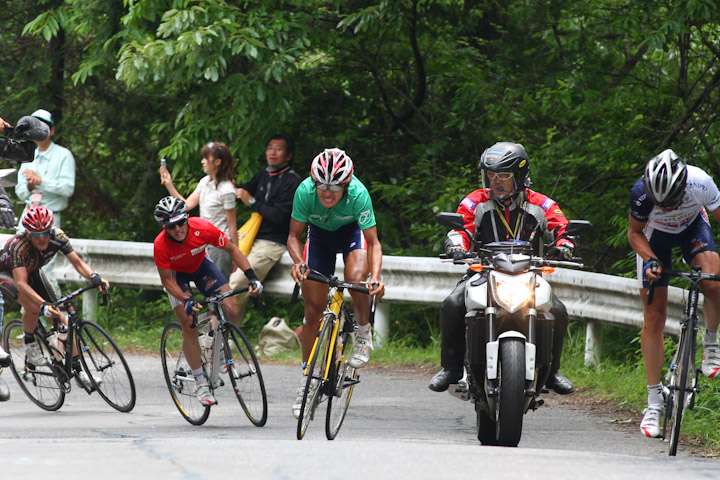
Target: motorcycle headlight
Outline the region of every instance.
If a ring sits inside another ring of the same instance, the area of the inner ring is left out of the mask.
[[[531,300],[533,293],[531,282],[533,275],[526,275],[512,276],[495,273],[492,277],[491,283],[494,296],[499,305],[510,313],[514,313],[525,305]]]

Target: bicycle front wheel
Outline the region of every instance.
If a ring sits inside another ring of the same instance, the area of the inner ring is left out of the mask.
[[[136,390],[134,381],[129,367],[124,356],[115,342],[103,328],[91,321],[83,321],[78,325],[77,340],[82,364],[92,384],[102,398],[112,407],[121,412],[129,412],[134,408],[136,400]]]
[[[678,348],[679,352],[674,379],[677,380],[670,387],[672,394],[672,422],[669,443],[669,456],[676,456],[679,441],[680,431],[683,416],[686,404],[686,399],[690,393],[693,376],[694,359],[692,342],[695,339],[688,334],[689,326],[682,329]]]
[[[64,404],[65,392],[55,377],[54,369],[62,369],[61,365],[53,362],[50,366],[35,366],[27,364],[23,342],[24,332],[21,320],[11,320],[5,327],[3,334],[3,347],[11,356],[11,368],[13,375],[21,388],[32,402],[44,410],[51,411],[57,410]],[[46,341],[37,334],[36,339],[48,358],[49,350]]]
[[[261,427],[267,422],[267,397],[263,378],[257,358],[249,341],[240,328],[233,324],[227,323],[224,338],[224,351],[228,374],[237,397],[248,419],[256,426]]]
[[[346,415],[347,410],[349,406],[354,387],[358,382],[357,370],[349,365],[347,362],[352,354],[353,350],[352,338],[348,332],[340,332],[335,343],[335,357],[331,365],[331,369],[329,377],[333,382],[328,401],[326,420],[326,436],[328,440],[333,440],[337,435]]]
[[[195,393],[195,381],[191,370],[183,351],[183,334],[179,322],[172,322],[165,327],[161,340],[161,356],[163,360],[163,371],[167,386],[174,402],[181,415],[190,423],[194,425],[202,425],[208,418],[211,408],[200,404]]]
[[[307,372],[307,379],[303,395],[300,412],[298,420],[297,435],[298,440],[302,440],[306,432],[308,426],[314,415],[315,410],[325,394],[324,389],[326,388],[325,375],[325,368],[329,352],[331,352],[331,331],[333,324],[333,316],[329,314],[322,319],[322,326],[315,341],[314,350],[309,359],[309,366]]]

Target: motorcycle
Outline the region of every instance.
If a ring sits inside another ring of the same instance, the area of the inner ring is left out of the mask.
[[[536,409],[545,402],[539,397],[550,373],[554,319],[550,311],[552,304],[552,287],[541,275],[553,272],[555,267],[569,267],[582,268],[581,259],[575,257],[570,261],[551,260],[534,256],[531,242],[514,240],[489,243],[476,248],[474,244],[464,258],[445,254],[439,255],[441,259],[469,265],[465,294],[466,347],[464,376],[457,384],[450,386],[449,393],[457,398],[474,403],[477,417],[477,436],[483,445],[517,446],[521,438],[523,418],[526,412]],[[589,221],[574,220],[569,222],[563,235],[546,247],[553,247],[560,238],[567,238],[577,245],[576,236],[593,228]],[[472,240],[472,234],[464,228],[462,215],[454,213],[439,213],[436,219],[445,227],[465,231]]]

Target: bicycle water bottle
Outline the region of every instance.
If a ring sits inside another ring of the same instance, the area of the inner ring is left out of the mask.
[[[199,335],[199,342],[204,363],[210,364],[212,358],[213,336],[211,335],[212,331],[204,334]]]
[[[64,358],[66,349],[67,331],[67,327],[61,324],[57,331],[53,332],[48,338],[48,341],[52,348],[57,360],[62,361]]]

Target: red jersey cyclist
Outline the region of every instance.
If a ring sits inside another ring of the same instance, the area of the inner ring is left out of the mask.
[[[57,252],[62,252],[78,273],[89,280],[101,290],[108,288],[108,282],[100,277],[73,249],[67,236],[63,230],[53,227],[54,218],[52,212],[47,207],[32,205],[26,211],[20,222],[26,231],[18,233],[8,240],[0,253],[0,288],[5,299],[18,302],[23,308],[22,317],[26,362],[37,367],[50,365],[36,340],[34,333],[40,314],[48,318],[58,318],[63,324],[67,324],[64,314],[50,307],[50,303],[55,302],[60,295],[41,267],[49,262]],[[82,370],[76,346],[73,346],[73,356],[72,365],[75,372],[76,380],[89,389],[92,385],[86,373]]]
[[[197,217],[188,217],[186,204],[183,200],[170,196],[160,200],[154,211],[154,217],[163,226],[163,230],[154,241],[154,259],[162,284],[167,292],[173,310],[181,325],[183,333],[183,349],[196,382],[196,394],[199,402],[206,407],[217,403],[209,387],[209,382],[202,368],[201,357],[197,328],[191,328],[192,314],[199,309],[191,295],[190,282],[194,282],[198,290],[205,296],[209,296],[217,292],[224,293],[231,290],[226,279],[204,251],[208,245],[224,250],[229,254],[233,262],[241,268],[249,281],[250,293],[256,295],[262,292],[263,286],[257,278],[244,254],[230,241],[224,233],[207,220]],[[223,303],[229,321],[236,323],[238,311],[237,303],[231,298],[226,298]]]
[[[374,213],[368,190],[353,174],[353,162],[342,149],[327,149],[315,157],[311,165],[311,175],[302,182],[295,192],[287,245],[289,253],[294,262],[290,272],[293,278],[299,285],[307,276],[309,268],[328,276],[334,274],[336,254],[342,252],[345,264],[344,277],[345,281],[366,281],[370,277],[370,295],[377,295],[378,300],[384,293],[384,285],[380,280],[382,261],[382,248],[378,238]],[[319,328],[319,323],[327,301],[328,285],[310,281],[303,284],[302,294],[305,302],[305,322],[301,336],[303,368],[308,359]],[[348,363],[355,368],[364,367],[369,360],[372,343],[371,326],[369,322],[370,299],[368,295],[351,291],[353,309],[359,326],[353,354]],[[299,417],[305,380],[304,376],[293,409],[294,418]],[[301,238],[307,229],[307,240],[304,247]]]

